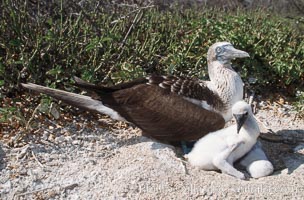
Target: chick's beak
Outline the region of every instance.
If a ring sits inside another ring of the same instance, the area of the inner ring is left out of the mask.
[[[238,134],[240,130],[247,118],[247,115],[243,114],[234,114],[235,120],[236,118],[237,128],[237,132]]]

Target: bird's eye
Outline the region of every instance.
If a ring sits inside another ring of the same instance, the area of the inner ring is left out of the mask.
[[[222,52],[222,48],[221,47],[217,47],[216,50],[217,53],[221,53]]]
[[[244,115],[247,116],[248,114],[248,112],[245,112]]]

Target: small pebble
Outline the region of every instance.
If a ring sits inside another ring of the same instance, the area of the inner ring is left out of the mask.
[[[267,106],[267,102],[263,101],[262,100],[259,104],[260,108],[261,107]]]
[[[0,185],[0,194],[3,193],[9,193],[10,192],[12,188],[12,184],[10,180],[6,181],[5,183],[1,184]]]
[[[73,140],[71,136],[67,136],[66,135],[65,140],[67,143],[72,143],[73,141]]]
[[[29,148],[29,146],[26,146],[26,147],[22,149],[18,156],[18,159],[20,159],[24,157],[27,153]]]
[[[53,141],[55,140],[55,135],[51,134],[50,134],[48,138],[48,140]]]
[[[55,138],[55,143],[63,143],[65,141],[65,137],[64,136],[60,136]]]
[[[80,141],[79,140],[75,140],[71,143],[74,145],[79,145],[80,143]]]
[[[279,114],[286,115],[288,115],[289,114],[286,108],[278,108],[278,110]]]

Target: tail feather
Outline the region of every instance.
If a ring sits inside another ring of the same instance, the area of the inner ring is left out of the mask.
[[[42,86],[31,83],[25,84],[22,83],[22,86],[31,90],[41,93],[46,94],[52,97],[62,101],[68,104],[85,110],[98,112],[104,114],[108,115],[113,119],[117,120],[126,121],[126,120],[115,111],[112,109],[104,105],[101,101],[93,99],[91,97],[83,95],[73,93],[60,90],[56,89],[54,89]]]
[[[103,105],[101,101],[95,100],[90,97],[83,95],[73,93],[60,90],[46,87],[38,85],[32,83],[24,84],[20,84],[24,87],[37,92],[45,94],[62,101],[70,105],[87,110],[93,111],[97,111],[97,108],[102,105]]]

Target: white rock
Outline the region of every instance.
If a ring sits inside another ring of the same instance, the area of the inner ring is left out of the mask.
[[[67,136],[66,135],[65,140],[67,143],[72,143],[73,141],[73,140],[71,136]]]
[[[6,193],[10,192],[10,191],[12,188],[12,184],[10,180],[6,181],[5,183],[1,184],[0,185],[0,195],[2,193]]]
[[[55,143],[63,143],[65,141],[65,137],[64,136],[60,136],[55,138]]]

